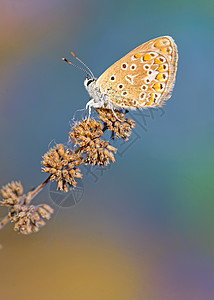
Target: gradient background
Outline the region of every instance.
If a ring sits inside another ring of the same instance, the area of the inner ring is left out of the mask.
[[[2,246],[0,253],[0,299],[62,299],[169,300],[214,300],[214,186],[213,182],[214,156],[213,79],[214,59],[214,2],[209,0],[180,1],[100,0],[0,0],[0,129],[1,150],[0,165],[0,184],[4,185],[12,180],[21,180],[26,191],[45,180],[46,176],[40,172],[40,158],[47,150],[50,142],[64,143],[67,139],[69,124],[76,110],[84,107],[89,98],[83,86],[84,74],[61,61],[61,57],[69,57],[70,49],[84,60],[98,77],[110,65],[133,48],[150,39],[162,35],[171,35],[176,41],[179,51],[179,63],[176,85],[171,99],[164,108],[166,114],[148,120],[147,132],[138,126],[137,130],[141,137],[121,157],[117,156],[117,162],[94,183],[93,177],[86,176],[84,180],[84,193],[82,201],[75,207],[56,209],[56,214],[39,233],[28,236],[22,236],[15,233],[10,225],[0,232],[0,242]],[[34,201],[53,205],[47,186]],[[8,210],[0,208],[0,217],[4,216]]]

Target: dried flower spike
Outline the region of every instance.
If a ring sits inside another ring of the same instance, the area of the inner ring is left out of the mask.
[[[104,128],[105,128],[110,131],[112,131],[112,138],[114,138],[114,134],[117,138],[122,138],[126,141],[131,134],[131,129],[135,128],[135,123],[132,119],[125,118],[125,113],[118,111],[114,111],[107,109],[96,109],[97,114],[98,112],[98,117],[104,124]]]
[[[37,206],[30,205],[30,203],[33,199],[42,189],[50,180],[50,175],[45,181],[34,189],[33,189],[26,194],[23,194],[23,188],[20,182],[15,182],[13,181],[2,188],[1,192],[3,199],[1,202],[3,206],[8,206],[9,210],[8,215],[3,218],[0,223],[0,229],[2,229],[7,223],[11,222],[15,223],[14,230],[24,234],[28,234],[39,230],[45,223],[44,219],[50,219],[51,215],[54,211],[50,206],[46,204],[42,204]]]
[[[0,201],[1,206],[11,206],[15,205],[20,202],[20,200],[21,196],[25,196],[23,194],[23,188],[21,182],[12,181],[12,182],[2,187],[1,191],[2,201]]]
[[[45,204],[36,207],[33,205],[16,205],[10,210],[9,215],[11,222],[15,223],[14,226],[14,230],[26,235],[37,231],[46,224],[44,220],[45,219],[50,219],[52,212],[53,214],[53,209],[49,206]]]
[[[90,120],[85,119],[80,121],[74,126],[71,129],[69,133],[70,138],[77,147],[78,144],[79,148],[75,151],[78,153],[81,153],[84,158],[84,164],[101,165],[106,165],[110,163],[110,161],[114,162],[115,160],[113,153],[114,151],[115,153],[117,149],[110,145],[107,141],[103,141],[100,137],[103,135],[102,124],[94,119]]]
[[[106,141],[100,140],[102,139],[96,138],[98,139],[91,140],[91,141],[87,147],[82,150],[83,151],[84,151],[86,155],[85,164],[100,165],[107,165],[111,162],[114,162],[115,160],[113,152],[116,152],[117,150],[116,148],[112,146]]]
[[[69,187],[75,187],[77,183],[75,179],[78,178],[83,178],[79,168],[77,168],[82,162],[81,155],[73,152],[70,150],[65,148],[64,144],[59,144],[52,148],[48,152],[44,154],[42,162],[43,166],[41,171],[51,174],[50,180],[59,182],[57,189],[62,191],[67,192]]]
[[[77,122],[71,129],[69,133],[69,136],[72,141],[74,144],[79,146],[80,147],[85,147],[93,140],[102,136],[103,135],[102,126],[101,122],[98,122],[94,119],[84,119],[84,120]]]

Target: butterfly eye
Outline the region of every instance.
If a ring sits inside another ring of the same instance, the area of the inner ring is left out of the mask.
[[[89,79],[87,82],[87,86],[89,86],[94,80],[93,79]]]

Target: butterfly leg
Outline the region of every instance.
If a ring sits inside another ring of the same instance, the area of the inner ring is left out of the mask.
[[[93,106],[94,100],[95,99],[91,99],[91,100],[87,102],[86,106],[86,110],[89,109],[88,121],[90,119],[91,111],[91,107]]]
[[[119,119],[116,114],[114,108],[112,108],[112,112],[116,119],[120,122],[121,122],[123,121]]]
[[[89,109],[88,121],[90,119],[91,111],[91,107],[98,108],[100,108],[100,102],[95,102],[94,98],[93,100],[92,98],[91,100],[87,102],[86,107],[86,109]]]

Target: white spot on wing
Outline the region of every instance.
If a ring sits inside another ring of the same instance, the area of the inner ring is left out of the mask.
[[[146,93],[143,92],[139,94],[139,100],[144,100],[146,97]]]
[[[126,91],[122,91],[121,94],[121,96],[127,96],[128,94],[128,92]]]
[[[125,62],[121,64],[121,68],[122,70],[126,70],[128,68],[128,64]]]
[[[148,54],[149,54],[153,57],[151,58],[156,58],[158,55],[158,53],[154,52],[148,52]]]
[[[121,90],[124,88],[124,85],[120,83],[120,85],[119,83],[117,87],[120,91]]]
[[[155,101],[153,101],[157,104],[160,102],[160,98],[161,94],[159,93],[154,93],[154,97]]]
[[[144,85],[141,86],[141,88],[144,92],[145,91],[148,89],[148,86],[144,84]]]
[[[114,82],[116,80],[116,76],[115,75],[111,75],[109,79],[110,79],[110,81]]]
[[[132,100],[132,105],[134,106],[138,105],[138,101],[135,99]]]
[[[144,70],[149,70],[151,66],[148,64],[146,64],[143,66]]]
[[[132,71],[136,69],[137,67],[137,65],[136,64],[132,64],[130,67],[130,71],[131,69]]]
[[[132,61],[139,59],[137,58],[133,55],[131,58]]]
[[[134,79],[137,75],[138,77],[138,74],[134,75],[127,75],[125,76],[125,80],[132,84],[133,86],[134,80]]]

